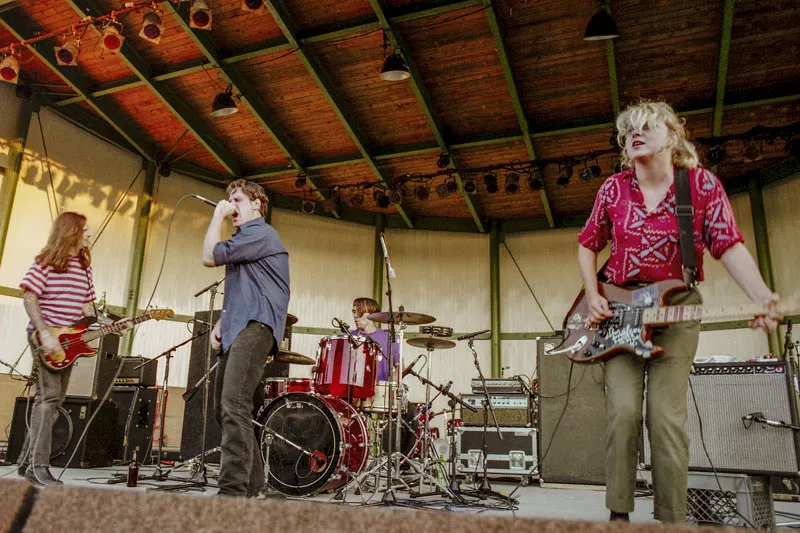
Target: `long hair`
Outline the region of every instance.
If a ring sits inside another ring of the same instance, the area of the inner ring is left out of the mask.
[[[627,168],[633,167],[633,163],[627,152],[625,145],[625,139],[631,126],[640,130],[645,124],[651,126],[662,121],[673,135],[673,141],[670,147],[672,154],[672,161],[675,166],[686,168],[694,168],[700,165],[695,146],[688,140],[685,125],[685,119],[679,118],[671,106],[664,102],[643,100],[626,108],[618,117],[616,123],[618,143],[622,150],[621,159],[622,167]]]
[[[229,194],[236,189],[240,189],[251,201],[260,200],[260,212],[262,217],[266,218],[268,213],[268,199],[262,187],[256,183],[242,179],[237,179],[229,184],[226,191]]]
[[[82,246],[84,228],[87,220],[84,215],[74,212],[63,212],[54,220],[46,245],[36,257],[36,261],[42,265],[50,265],[57,272],[64,272],[68,271],[70,252],[79,249],[78,257],[84,269],[88,268],[91,262],[90,250]]]

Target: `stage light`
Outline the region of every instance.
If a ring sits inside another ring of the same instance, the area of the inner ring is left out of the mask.
[[[218,94],[215,98],[212,105],[212,116],[219,117],[227,116],[238,112],[238,108],[233,98],[232,91],[232,86],[230,86],[223,92]]]
[[[452,194],[448,186],[447,182],[443,182],[435,187],[436,192],[439,198],[442,199],[446,198]]]
[[[139,33],[139,36],[146,40],[156,44],[159,43],[163,34],[163,27],[161,23],[161,13],[154,11],[150,11],[145,14],[143,18],[142,27]]]
[[[3,81],[15,84],[18,82],[19,70],[19,60],[13,55],[6,55],[0,63],[0,78]]]
[[[120,32],[120,27],[116,24],[109,24],[103,29],[101,37],[102,46],[107,50],[111,52],[116,52],[120,50],[123,44],[125,37]]]
[[[68,38],[62,45],[54,47],[55,54],[58,65],[65,66],[77,66],[77,57],[79,52],[80,42],[74,38]]]
[[[569,184],[573,171],[572,167],[568,165],[564,165],[559,167],[559,176],[557,179],[557,185],[566,187]]]
[[[757,161],[762,158],[762,151],[761,147],[754,144],[748,144],[742,153],[743,158],[744,162],[748,163]]]
[[[385,191],[381,189],[376,189],[373,193],[373,197],[375,201],[378,208],[384,209],[389,207],[389,198]]]
[[[619,36],[618,30],[614,20],[604,7],[601,7],[589,21],[586,27],[584,37],[584,41],[593,41],[613,39]]]
[[[506,194],[516,194],[520,192],[519,175],[515,172],[510,172],[506,174],[505,183],[504,187]]]
[[[424,201],[428,200],[430,193],[430,189],[426,186],[421,184],[415,187],[414,192],[415,197],[420,201]]]
[[[159,166],[158,172],[160,176],[165,177],[169,177],[171,174],[171,168],[168,162],[162,162]]]
[[[477,185],[474,179],[469,178],[462,181],[462,188],[464,192],[470,195],[473,195],[477,193]]]
[[[437,161],[437,165],[440,169],[444,169],[449,167],[450,165],[451,159],[448,153],[444,152],[442,152],[439,156],[438,160]]]
[[[381,70],[380,77],[382,80],[389,81],[400,81],[408,79],[410,76],[410,71],[404,59],[399,54],[393,53],[386,57]]]
[[[264,4],[264,0],[243,0],[241,5],[241,9],[245,11],[252,12],[258,11],[259,9],[263,8]]]
[[[591,166],[590,167],[591,172],[593,177],[595,178],[599,178],[600,177],[602,173],[602,169],[601,168],[597,162],[595,162],[595,164]]]
[[[323,210],[328,213],[334,212],[339,209],[340,205],[340,200],[336,197],[332,197],[324,200],[323,205]]]
[[[483,178],[484,184],[488,193],[493,194],[499,191],[499,189],[496,175],[492,173],[486,173]]]
[[[538,192],[544,188],[544,180],[542,171],[538,168],[535,168],[532,173],[529,174],[527,181],[528,186],[531,192]]]
[[[213,21],[212,12],[205,0],[193,0],[190,10],[190,27],[205,30],[211,30]]]
[[[727,152],[725,146],[721,145],[717,146],[714,146],[708,149],[707,156],[708,160],[711,165],[719,165],[727,159]]]
[[[363,194],[357,193],[359,194],[353,194],[349,199],[349,203],[351,207],[358,209],[362,207],[364,202],[364,198]]]
[[[401,203],[403,199],[404,195],[404,189],[401,184],[401,186],[396,186],[390,190],[389,195],[389,200],[392,205],[397,205]]]
[[[302,212],[306,214],[313,214],[317,205],[313,202],[308,200],[304,200],[302,203]]]
[[[306,186],[307,182],[307,178],[305,174],[298,174],[297,176],[294,184],[296,188],[302,188]]]
[[[587,167],[584,167],[584,168],[580,170],[579,177],[581,181],[586,182],[590,181],[593,177],[592,171]]]

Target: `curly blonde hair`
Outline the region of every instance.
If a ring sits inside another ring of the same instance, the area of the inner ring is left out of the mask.
[[[625,139],[630,127],[641,128],[646,124],[651,126],[662,121],[673,135],[673,141],[670,147],[672,154],[672,160],[674,165],[685,168],[694,168],[700,166],[698,155],[694,145],[688,140],[685,125],[685,119],[678,117],[670,105],[661,101],[643,100],[626,108],[618,117],[616,121],[617,135],[617,141],[621,149],[621,162],[623,168],[631,168],[633,163],[627,152],[625,145]]]

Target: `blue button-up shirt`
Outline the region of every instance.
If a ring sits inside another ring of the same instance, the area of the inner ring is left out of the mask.
[[[226,266],[221,332],[222,336],[221,344],[223,351],[227,351],[237,336],[251,320],[262,323],[270,327],[276,340],[275,345],[276,351],[284,332],[290,296],[290,284],[288,254],[275,229],[259,217],[240,226],[230,239],[217,243],[213,251],[215,264]]]

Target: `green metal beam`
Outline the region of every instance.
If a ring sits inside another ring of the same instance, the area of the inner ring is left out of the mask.
[[[529,159],[532,161],[536,159],[536,151],[530,131],[530,126],[525,113],[515,77],[501,29],[499,20],[494,9],[492,0],[483,0],[487,17],[512,101],[519,126],[522,133]],[[539,192],[545,215],[551,228],[556,227],[550,204],[545,188],[543,187]]]
[[[19,99],[20,105],[13,138],[9,139],[9,149],[7,165],[0,189],[0,264],[2,261],[6,242],[10,225],[11,217],[22,165],[32,115],[39,110],[39,104],[35,97]]]
[[[230,175],[237,176],[243,175],[242,169],[235,155],[231,152],[215,137],[213,133],[186,104],[183,100],[163,84],[154,84],[152,80],[153,75],[149,65],[133,48],[126,40],[116,55],[143,83],[149,89],[158,97],[167,109],[175,116],[214,157]],[[82,17],[88,16],[97,17],[106,14],[93,0],[67,0],[68,4]],[[93,25],[92,27],[99,35],[100,29]],[[168,1],[165,5],[171,5]]]
[[[498,378],[502,376],[501,324],[500,267],[500,246],[503,238],[501,230],[501,224],[497,221],[492,221],[490,232],[490,310],[492,337],[491,338],[491,377]]]
[[[450,155],[450,162],[449,167],[456,171],[454,176],[462,195],[480,233],[486,232],[483,224],[472,196],[464,191],[462,173],[457,159],[444,137],[444,130],[435,110],[429,93],[424,84],[422,76],[415,63],[398,30],[392,24],[387,15],[383,0],[370,0],[371,5],[393,48],[399,50],[409,69],[411,75],[409,80],[410,86],[424,114],[440,150]]]
[[[129,278],[125,316],[132,317],[137,316],[141,284],[141,280],[145,255],[150,216],[156,181],[156,163],[151,160],[143,160],[145,178],[142,192],[137,199],[138,215],[135,228],[134,245]],[[129,331],[123,336],[121,353],[125,356],[130,356],[132,351],[134,331]]]
[[[615,121],[621,111],[618,81],[616,67],[616,59],[614,39],[609,39],[605,41],[607,61],[607,65],[609,77],[613,114]]]
[[[334,112],[338,117],[365,161],[381,183],[388,186],[388,180],[383,171],[377,166],[376,161],[372,158],[363,136],[359,130],[354,119],[347,109],[342,98],[336,92],[335,85],[323,68],[311,49],[299,41],[298,31],[288,10],[282,0],[268,0],[265,4],[284,35],[303,63],[306,69],[322,92]],[[411,218],[402,205],[398,205],[394,207],[410,229],[414,226]]]
[[[758,263],[761,274],[767,286],[774,292],[775,287],[771,256],[769,244],[767,224],[761,184],[757,177],[752,177],[749,186],[749,194]],[[782,353],[778,336],[776,331],[767,333],[770,352],[774,355],[779,357]]]
[[[715,90],[715,105],[713,115],[712,132],[712,136],[718,136],[722,135],[722,126],[726,84],[730,52],[734,10],[735,6],[735,0],[724,0],[723,4],[722,19],[717,64]]]
[[[320,199],[325,200],[325,196],[320,189],[320,184],[308,174],[308,170],[304,167],[302,155],[299,149],[283,128],[278,122],[274,115],[258,97],[253,87],[232,64],[223,64],[210,32],[191,28],[189,21],[189,3],[182,3],[177,6],[167,1],[164,6],[182,28],[192,39],[194,43],[203,54],[209,65],[217,69],[219,74],[234,90],[259,124],[266,131],[281,150],[289,159],[295,170],[307,175],[307,182]],[[338,210],[333,210],[334,217],[339,218]]]
[[[385,215],[382,213],[378,213],[375,218],[374,256],[373,283],[373,298],[381,309],[382,305],[383,289],[384,275],[384,260],[380,241],[380,237],[385,228]]]

